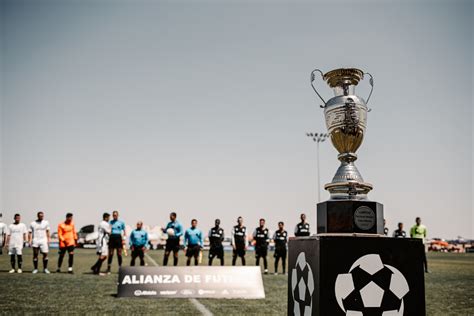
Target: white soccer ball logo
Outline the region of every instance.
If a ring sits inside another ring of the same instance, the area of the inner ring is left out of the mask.
[[[311,315],[312,311],[312,298],[314,290],[314,280],[312,271],[310,265],[306,262],[305,253],[301,252],[298,256],[295,266],[292,270],[291,279],[291,292],[293,296],[294,304],[294,314],[299,316],[304,315]]]
[[[383,263],[378,254],[369,254],[361,257],[353,263],[348,273],[338,275],[335,284],[335,293],[337,301],[340,307],[347,315],[356,316],[363,316],[365,312],[385,316],[392,316],[403,315],[404,311],[404,307],[403,298],[409,291],[408,283],[402,273],[394,267]]]

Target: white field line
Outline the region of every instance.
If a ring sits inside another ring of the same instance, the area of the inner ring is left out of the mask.
[[[194,298],[190,298],[189,300],[195,307],[203,316],[213,316],[212,312],[211,312],[201,303],[198,300]],[[145,253],[146,258],[155,266],[159,266],[157,262],[150,256],[149,257],[148,253]]]

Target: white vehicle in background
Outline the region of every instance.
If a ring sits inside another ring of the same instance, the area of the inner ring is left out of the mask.
[[[96,241],[98,237],[98,232],[95,231],[95,226],[93,225],[86,225],[81,228],[77,233],[78,237],[78,242],[77,240],[78,247],[89,248],[95,248],[96,245]]]

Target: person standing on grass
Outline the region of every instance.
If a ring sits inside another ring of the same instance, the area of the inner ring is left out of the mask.
[[[111,228],[111,232],[109,241],[108,264],[107,269],[107,273],[110,274],[111,272],[111,266],[113,259],[114,253],[115,249],[117,253],[117,259],[119,268],[121,267],[123,259],[122,258],[122,251],[125,245],[126,236],[125,229],[125,223],[119,219],[119,212],[115,210],[112,214],[113,219],[110,222]]]
[[[306,222],[306,216],[303,212],[300,216],[301,222],[296,225],[294,233],[296,237],[309,236],[310,236],[310,227],[309,223]]]
[[[264,269],[264,273],[268,275],[268,264],[267,259],[268,245],[270,240],[268,228],[265,227],[265,219],[259,219],[259,227],[256,228],[253,233],[253,238],[255,242],[256,265],[259,266],[261,257],[263,259]]]
[[[274,265],[275,270],[274,274],[277,275],[278,273],[278,265],[280,258],[282,261],[282,270],[284,275],[286,272],[286,268],[287,246],[287,240],[288,234],[286,230],[284,230],[284,223],[279,221],[278,226],[278,230],[274,232],[273,239],[275,244],[275,248],[274,257],[275,258]]]
[[[208,236],[210,244],[209,257],[209,266],[211,266],[213,260],[215,256],[220,259],[221,266],[225,265],[224,264],[224,251],[222,243],[224,239],[224,230],[220,226],[220,219],[215,219],[215,226],[210,229]]]
[[[396,238],[406,238],[406,233],[403,228],[403,223],[401,222],[398,223],[398,227],[393,233],[393,237]]]
[[[424,246],[427,235],[427,227],[421,224],[421,218],[416,216],[415,225],[411,228],[410,233],[411,238],[417,238],[422,240]],[[426,273],[429,273],[427,262],[426,253],[426,251],[427,250],[423,249],[423,260],[424,268]]]
[[[18,268],[16,271],[18,273],[22,273],[22,251],[24,244],[27,240],[27,236],[28,230],[25,224],[20,222],[21,220],[20,214],[14,214],[14,223],[10,224],[8,228],[6,239],[6,247],[8,248],[8,252],[10,256],[11,264],[12,269],[8,273],[15,273],[15,256],[18,262]]]
[[[232,267],[236,265],[237,256],[241,258],[242,266],[246,266],[245,255],[247,248],[247,237],[246,228],[243,224],[243,219],[240,215],[237,220],[237,225],[234,226],[231,233],[233,250]]]
[[[94,274],[100,274],[100,270],[103,263],[107,258],[108,254],[109,246],[109,239],[111,232],[111,227],[109,223],[110,217],[109,213],[105,212],[103,215],[103,220],[99,223],[98,228],[98,237],[96,241],[96,249],[98,257],[97,261],[91,268]]]
[[[137,224],[136,229],[131,232],[130,239],[130,244],[132,253],[131,254],[132,258],[131,259],[131,266],[135,266],[135,261],[138,256],[140,260],[140,267],[145,265],[144,257],[147,245],[149,241],[148,237],[148,233],[143,229],[143,221],[138,221]]]
[[[197,228],[197,223],[198,223],[196,219],[192,219],[191,223],[191,227],[186,230],[184,237],[184,245],[186,249],[186,254],[187,260],[186,265],[189,266],[191,262],[191,257],[194,257],[194,263],[196,267],[199,262],[199,258],[203,244],[203,235],[200,229]]]
[[[59,251],[58,266],[56,272],[59,273],[61,272],[61,267],[66,251],[68,252],[68,273],[72,274],[73,270],[74,250],[77,243],[77,235],[75,227],[73,221],[73,213],[66,213],[66,220],[58,225]]]
[[[167,266],[170,253],[173,252],[173,265],[176,266],[178,265],[178,254],[180,247],[180,238],[183,234],[183,227],[177,220],[177,214],[174,212],[170,212],[170,221],[162,231],[168,235],[166,242],[164,257],[163,260],[163,266]]]
[[[43,259],[43,272],[49,275],[50,271],[47,269],[48,261],[48,257],[50,237],[50,225],[48,221],[44,220],[44,213],[40,211],[37,214],[37,220],[31,223],[29,229],[29,234],[28,238],[30,244],[33,249],[33,260],[34,270],[31,272],[34,274],[38,273],[38,261],[39,253],[41,252]]]

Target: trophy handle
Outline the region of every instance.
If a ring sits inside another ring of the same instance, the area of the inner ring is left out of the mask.
[[[315,92],[322,101],[325,106],[326,102],[319,93],[314,86],[313,83],[315,79],[315,72],[319,72],[320,73],[322,78],[324,76],[321,70],[317,69],[316,69],[312,71],[311,74],[310,80],[311,84],[312,87]],[[321,107],[323,107],[322,105]]]
[[[364,73],[364,75],[368,75],[370,77],[369,82],[369,83],[371,87],[371,89],[368,97],[366,101],[366,103],[367,105],[372,94],[374,85],[374,81],[373,76],[369,73]]]

